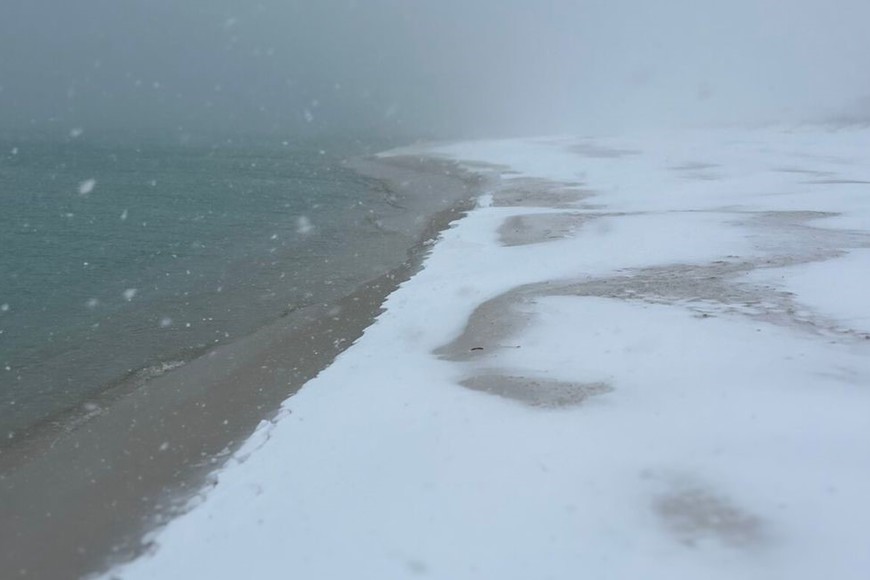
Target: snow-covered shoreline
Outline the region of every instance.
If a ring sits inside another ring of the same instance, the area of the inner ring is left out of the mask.
[[[870,571],[870,548],[862,532],[870,522],[870,419],[870,309],[860,290],[870,279],[870,130],[713,130],[634,139],[539,139],[465,143],[404,150],[396,153],[452,158],[501,179],[476,209],[444,232],[419,273],[388,297],[384,312],[357,342],[285,404],[279,421],[264,424],[217,477],[199,505],[155,534],[155,551],[112,573],[125,578],[241,577],[360,578],[432,577],[437,578],[864,578]]]

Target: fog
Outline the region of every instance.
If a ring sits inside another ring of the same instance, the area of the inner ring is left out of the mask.
[[[23,129],[95,132],[125,130],[224,133],[305,133],[357,131],[425,137],[457,137],[552,133],[622,131],[667,125],[788,121],[863,114],[861,100],[870,94],[870,4],[864,0],[660,0],[418,0],[75,0],[4,0],[0,9],[0,130]]]

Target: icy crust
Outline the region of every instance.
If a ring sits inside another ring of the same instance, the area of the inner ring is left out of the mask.
[[[502,180],[474,211],[441,235],[422,271],[387,298],[385,311],[356,344],[285,404],[281,420],[263,425],[195,508],[155,535],[155,552],[113,572],[124,578],[246,577],[353,578],[508,578],[864,579],[870,574],[870,556],[865,531],[870,523],[870,338],[865,295],[870,247],[870,131],[770,130],[694,133],[636,140],[544,139],[454,144],[410,153],[452,157]]]

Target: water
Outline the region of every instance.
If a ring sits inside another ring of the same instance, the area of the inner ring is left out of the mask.
[[[378,216],[396,211],[381,186],[341,166],[343,157],[355,152],[349,144],[305,142],[222,146],[102,144],[73,140],[0,141],[0,433],[9,437],[70,408],[86,405],[89,397],[130,376],[156,374],[225,341],[244,335],[296,307],[337,296],[380,272],[382,252],[408,242],[378,227]]]

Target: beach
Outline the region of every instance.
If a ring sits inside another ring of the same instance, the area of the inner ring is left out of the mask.
[[[397,1],[172,0],[145,2],[12,0],[0,14],[0,580],[260,580],[870,580],[870,237],[870,4],[869,0],[774,2]]]
[[[27,450],[4,481],[3,558],[33,577],[100,572],[107,578],[269,577],[466,578],[862,578],[870,571],[870,552],[861,532],[870,521],[864,490],[870,478],[870,317],[863,291],[870,279],[870,129],[807,126],[689,131],[624,138],[554,137],[420,145],[381,153],[368,169],[419,199],[453,188],[447,208],[421,226],[409,262],[335,303],[295,313],[117,398],[109,409],[61,438]]]
[[[386,162],[359,158],[350,162],[359,174],[382,183],[383,192],[397,208],[392,215],[381,213],[377,227],[393,236],[389,243],[373,246],[382,274],[369,280],[345,296],[335,293],[318,296],[310,305],[291,310],[257,331],[216,347],[189,362],[153,375],[139,374],[93,397],[85,409],[77,408],[18,437],[0,453],[0,568],[13,577],[77,577],[105,568],[109,563],[130,558],[148,549],[142,535],[181,512],[200,491],[215,468],[223,464],[262,421],[274,417],[281,403],[354,342],[379,312],[384,298],[419,267],[424,251],[442,228],[471,206],[469,201],[478,195],[479,179],[450,162],[397,158]]]
[[[565,137],[421,146],[382,154],[454,160],[489,180],[476,208],[442,232],[420,270],[387,297],[382,312],[360,338],[293,396],[219,468],[189,511],[149,536],[153,550],[109,574],[123,578],[239,577],[474,578],[864,578],[870,569],[870,552],[861,532],[870,521],[864,489],[870,478],[870,313],[862,297],[870,269],[870,210],[867,129],[812,127],[711,130],[605,139]]]

